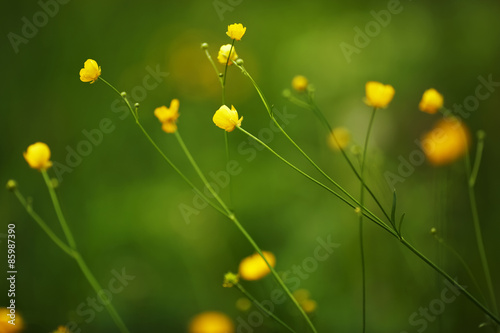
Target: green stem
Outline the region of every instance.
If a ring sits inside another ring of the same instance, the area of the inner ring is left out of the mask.
[[[270,105],[266,99],[260,88],[243,66],[241,66],[235,63],[236,66],[241,69],[244,75],[248,77],[251,81],[259,95],[269,115],[276,126],[291,143],[318,171],[336,187],[351,200],[357,205],[360,206],[360,203],[348,192],[323,171],[296,143],[286,132],[276,120],[272,112]],[[363,208],[367,211],[375,218],[377,217],[363,206]],[[346,200],[339,196],[343,201],[347,203]],[[385,225],[384,222],[377,218],[381,223]]]
[[[484,274],[486,281],[492,307],[494,312],[498,314],[498,309],[495,294],[488,262],[485,249],[480,223],[479,213],[478,211],[474,188],[484,145],[484,136],[479,136],[475,163],[473,169],[471,169],[470,155],[468,148],[466,151],[466,167],[468,179],[468,188],[469,198],[475,234],[478,249]]]
[[[65,218],[62,212],[59,201],[57,197],[51,181],[45,169],[41,171],[41,172],[47,187],[49,191],[52,202],[58,219],[60,223],[69,245],[73,250],[76,250],[76,243],[67,223]]]
[[[147,139],[153,146],[162,157],[177,174],[192,188],[194,192],[198,195],[211,206],[218,211],[224,215],[227,215],[224,211],[204,195],[182,172],[166,155],[159,147],[142,125],[137,117],[134,112],[132,107],[126,97],[125,97],[112,85],[101,77],[98,77],[115,91],[126,103],[132,115],[134,116],[136,123],[140,129]]]
[[[495,322],[500,325],[500,319],[491,311],[487,308],[462,286],[455,280],[444,271],[436,265],[429,259],[421,253],[409,243],[401,236],[399,239],[402,244],[432,268],[460,290],[461,294],[462,293],[480,309],[486,314]]]
[[[363,214],[359,214],[359,237],[361,257],[362,273],[362,332],[364,333],[366,330],[366,285],[365,262],[364,244],[363,235]],[[368,145],[372,127],[373,127],[373,123],[376,112],[376,108],[374,108],[371,115],[365,139],[364,146],[361,158],[360,177],[361,177],[360,200],[360,206],[361,212],[363,212],[364,198],[364,170],[366,159]]]
[[[225,214],[235,225],[248,241],[259,255],[262,257],[275,279],[291,300],[295,305],[307,322],[313,332],[317,332],[313,324],[293,296],[290,290],[286,286],[273,267],[266,259],[260,248],[237,219],[235,215],[228,207],[213,188],[208,181],[201,170],[189,151],[182,138],[178,130],[175,134],[178,141],[185,154],[200,178],[202,180],[206,187],[219,204],[223,207],[227,214]]]
[[[236,127],[241,131],[256,141],[267,149],[282,161],[286,164],[305,177],[326,190],[334,195],[352,208],[354,209],[358,207],[352,203],[348,201],[333,190],[319,181],[295,166],[276,152],[266,144],[256,137],[242,128],[243,127]],[[398,236],[395,232],[373,214],[368,209],[364,208],[363,213],[368,218],[387,231],[395,236]],[[370,215],[367,213],[371,213]]]
[[[73,255],[84,275],[96,293],[101,300],[101,302],[106,308],[110,315],[113,319],[115,323],[122,333],[128,333],[130,332],[116,310],[112,304],[110,300],[106,299],[101,292],[103,289],[98,282],[79,253],[77,252]]]
[[[43,220],[33,209],[30,204],[28,204],[26,200],[19,190],[15,188],[14,193],[15,195],[27,212],[35,221],[49,237],[55,244],[71,257],[74,257],[75,250],[70,247],[63,242],[52,230]]]
[[[240,283],[235,284],[235,285],[241,292],[244,295],[249,299],[261,310],[280,324],[289,331],[293,333],[297,332],[291,328],[285,323],[280,319],[272,312],[265,307],[256,299],[248,292],[244,288]]]
[[[227,71],[229,63],[234,46],[235,39],[233,39],[232,42],[230,50],[228,54],[228,55],[225,66],[224,74],[222,82],[222,104],[225,105],[225,89],[226,83]]]

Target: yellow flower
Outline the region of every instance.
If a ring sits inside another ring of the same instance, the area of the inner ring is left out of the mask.
[[[222,105],[216,112],[213,117],[213,121],[215,125],[229,132],[233,131],[236,126],[240,127],[243,117],[238,120],[238,113],[232,105],[230,110],[226,105]]]
[[[56,330],[51,333],[71,333],[69,329],[67,329],[67,327],[60,325],[62,326],[58,326],[57,330]]]
[[[84,64],[84,69],[83,67],[80,71],[80,80],[83,82],[90,82],[91,84],[95,82],[101,74],[101,67],[99,66],[98,65],[96,61],[92,59],[88,59]]]
[[[232,45],[231,44],[228,44],[221,46],[217,58],[220,63],[225,64],[226,64]],[[231,53],[230,59],[227,65],[231,65],[233,60],[234,62],[238,57],[234,47],[233,46]]]
[[[470,134],[468,129],[465,124],[456,118],[450,118],[452,117],[440,120],[431,131],[425,134],[422,141],[422,148],[428,160],[433,165],[438,166],[451,163],[463,156],[467,151],[470,141]]]
[[[366,94],[365,103],[370,106],[378,108],[386,108],[393,98],[395,92],[394,88],[390,85],[385,85],[379,82],[370,81],[366,83],[365,90],[366,88]]]
[[[432,88],[425,91],[419,104],[419,109],[424,112],[431,114],[435,114],[437,111],[443,107],[443,101],[444,103],[443,97],[438,91]]]
[[[176,121],[179,117],[178,108],[179,110],[179,100],[174,98],[171,102],[170,107],[162,106],[155,109],[154,114],[159,120],[162,124],[162,128],[165,132],[170,133],[175,133],[177,129]]]
[[[292,86],[296,91],[301,92],[306,91],[308,86],[308,82],[307,78],[301,75],[298,75],[294,77],[292,81]]]
[[[334,128],[328,138],[328,143],[331,149],[336,151],[340,151],[341,149],[345,149],[348,145],[350,143],[351,137],[349,130],[343,127],[336,127],[338,128]]]
[[[314,312],[317,307],[317,302],[311,299],[310,298],[310,294],[308,290],[304,289],[299,289],[295,291],[294,290],[293,295],[294,297],[306,313],[310,313]]]
[[[252,307],[252,303],[249,299],[245,297],[242,297],[238,299],[235,304],[237,309],[240,311],[246,312],[247,311]]]
[[[229,272],[225,274],[224,277],[223,287],[229,288],[236,284],[238,284],[239,280],[239,276],[238,275],[231,272]]]
[[[192,319],[189,325],[189,333],[234,333],[234,325],[231,319],[226,315],[222,313],[213,311],[214,312],[204,312],[198,315]]]
[[[236,23],[228,26],[228,31],[225,33],[232,39],[236,39],[234,40],[240,41],[246,31],[246,27],[243,27],[243,25],[239,23],[237,25]]]
[[[40,142],[36,142],[28,147],[26,152],[23,153],[24,158],[30,166],[32,168],[39,170],[39,171],[48,169],[52,166],[52,162],[50,160],[51,153],[49,147],[44,143]]]
[[[253,281],[254,280],[258,280],[270,273],[270,270],[266,263],[258,253],[257,253],[245,258],[240,262],[239,269],[239,273],[242,279]],[[275,267],[276,261],[274,254],[263,250],[263,254],[269,264],[273,267]]]
[[[4,307],[5,308],[0,308],[0,333],[12,333],[21,332],[21,329],[22,331],[24,325],[23,320],[17,311],[13,315],[10,310]],[[13,323],[15,323],[15,325],[9,323],[9,321]]]

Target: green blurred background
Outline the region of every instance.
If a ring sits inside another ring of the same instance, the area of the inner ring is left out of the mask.
[[[221,288],[223,274],[229,270],[236,271],[240,260],[254,251],[231,223],[209,207],[185,221],[178,206],[192,205],[193,191],[168,167],[138,130],[130,116],[123,120],[113,107],[117,96],[101,82],[91,85],[80,82],[78,72],[87,58],[95,59],[102,68],[102,76],[122,91],[139,91],[150,67],[169,74],[145,96],[138,95],[141,121],[177,165],[200,185],[173,136],[163,133],[153,114],[154,107],[169,104],[172,98],[180,99],[179,129],[203,170],[217,172],[225,168],[224,133],[213,125],[211,117],[220,105],[220,85],[199,44],[206,41],[214,59],[220,45],[231,42],[225,34],[228,24],[242,22],[248,31],[235,48],[273,106],[295,116],[285,128],[311,156],[356,197],[360,186],[340,155],[329,151],[324,130],[312,114],[289,103],[281,96],[295,74],[306,75],[316,88],[317,101],[333,125],[349,127],[355,143],[362,144],[371,110],[363,102],[364,84],[371,79],[394,85],[397,93],[389,108],[378,113],[373,129],[367,173],[369,183],[386,207],[390,208],[392,193],[383,176],[385,171],[397,172],[400,156],[406,159],[417,147],[414,142],[440,118],[417,111],[422,92],[432,86],[444,94],[447,108],[475,93],[479,75],[500,82],[500,2],[401,1],[401,11],[348,62],[339,45],[343,42],[354,45],[355,27],[363,28],[374,19],[370,11],[387,10],[387,1],[220,1],[217,10],[213,1],[68,1],[15,52],[7,34],[12,33],[22,36],[23,16],[33,23],[33,16],[43,9],[38,1],[2,1],[3,120],[0,124],[1,180],[16,179],[23,194],[33,198],[34,209],[62,236],[42,178],[23,161],[22,152],[33,142],[42,141],[50,145],[53,160],[64,164],[69,149],[75,149],[86,138],[83,131],[96,130],[104,117],[111,120],[113,128],[71,172],[64,173],[59,192],[64,211],[80,250],[100,282],[106,286],[118,270],[136,277],[121,292],[113,295],[113,302],[132,332],[186,332],[189,320],[200,311],[215,310],[227,313],[235,322],[250,315],[235,308],[238,291]],[[237,131],[230,133],[231,156],[239,162],[243,171],[235,177],[233,206],[240,220],[261,247],[277,254],[277,271],[287,271],[312,256],[319,236],[341,245],[301,283],[319,304],[313,318],[320,332],[361,331],[360,261],[357,218],[351,209],[289,168],[267,152],[258,150],[254,160],[238,152],[238,146],[248,139]],[[26,332],[47,332],[71,321],[77,321],[83,332],[117,332],[107,311],[96,312],[94,319],[76,314],[76,309],[95,295],[73,260],[59,250],[30,218],[12,194],[2,190],[0,197],[2,234],[6,234],[8,223],[16,223],[18,272],[16,304],[27,325]],[[398,186],[398,213],[406,212],[404,236],[478,295],[477,291],[454,255],[438,246],[428,231],[433,227],[466,259],[485,290],[469,207],[463,160],[448,167],[434,168],[425,163]],[[424,326],[409,323],[410,315],[439,298],[445,286],[437,274],[376,225],[365,222],[367,261],[367,323],[369,332],[415,332]],[[487,141],[477,187],[477,196],[484,238],[492,272],[499,297],[500,266],[496,254],[500,252],[497,204],[499,197],[498,156],[500,93],[495,90],[466,121],[472,132],[485,129]],[[250,82],[234,67],[228,69],[227,100],[244,116],[243,127],[255,134],[270,125],[266,112]],[[475,332],[486,317],[462,295],[427,325],[426,332],[459,331]],[[275,135],[270,145],[303,168],[317,175],[281,135]],[[263,281],[244,284],[260,300],[268,299],[276,285],[269,275]],[[276,310],[299,331],[307,331],[296,311],[287,303]],[[273,332],[279,328],[268,318],[253,332]],[[2,304],[7,304],[7,283],[2,283]],[[2,253],[6,253],[6,241],[2,238]]]

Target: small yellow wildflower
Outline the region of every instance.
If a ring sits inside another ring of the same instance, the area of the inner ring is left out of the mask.
[[[30,166],[32,168],[39,170],[39,171],[48,169],[52,166],[52,162],[50,160],[51,153],[49,147],[44,143],[40,142],[36,142],[28,147],[26,152],[23,153],[24,158]]]
[[[234,40],[240,41],[246,31],[246,27],[242,27],[244,26],[240,23],[236,24],[236,23],[229,25],[226,34],[232,39],[236,39]]]
[[[386,108],[393,98],[395,92],[394,88],[390,85],[385,85],[379,82],[371,81],[367,82],[365,87],[366,93],[365,103],[370,106],[378,108]]]
[[[204,312],[198,315],[192,319],[189,325],[188,333],[235,333],[234,325],[231,319],[226,315],[222,313],[213,311],[211,312]]]
[[[238,275],[231,272],[229,272],[225,274],[224,277],[223,287],[229,288],[236,284],[238,284],[239,280],[239,276]]]
[[[170,104],[170,107],[162,106],[155,109],[154,114],[162,124],[162,128],[165,132],[170,133],[175,133],[177,129],[176,121],[179,117],[178,109],[179,109],[179,99],[173,99]]]
[[[91,84],[95,82],[101,74],[101,67],[99,66],[98,65],[96,61],[92,59],[88,59],[84,64],[84,69],[83,67],[80,71],[80,80],[83,82],[90,82]]]
[[[226,64],[231,48],[232,47],[232,49],[228,64],[229,65],[231,65],[233,61],[235,61],[238,57],[234,47],[230,44],[225,44],[227,45],[222,45],[219,51],[217,59],[218,59],[219,63]]]
[[[296,75],[292,80],[292,85],[293,89],[299,92],[302,92],[307,90],[308,84],[308,79],[305,77],[301,75]]]
[[[443,101],[444,103],[443,97],[438,91],[432,88],[425,91],[419,104],[419,109],[424,112],[431,114],[435,114],[437,111],[443,107]]]
[[[213,121],[215,125],[229,132],[233,131],[237,127],[241,126],[241,123],[244,117],[238,118],[238,112],[232,105],[230,110],[226,105],[222,105],[216,112],[213,117]]]
[[[67,327],[60,325],[62,326],[58,326],[57,330],[56,330],[51,333],[71,333],[69,329]]]
[[[24,326],[23,320],[17,311],[13,314],[9,309],[5,308],[0,308],[0,333],[12,333],[21,332]]]
[[[337,151],[339,151],[346,148],[350,142],[351,138],[351,134],[350,134],[349,130],[343,127],[336,127],[338,128],[334,128],[328,138],[328,143],[331,149]]]
[[[310,298],[310,294],[308,290],[304,289],[299,289],[295,291],[294,290],[293,295],[294,297],[306,313],[310,313],[314,312],[317,307],[317,302],[311,299]]]
[[[241,311],[245,312],[249,310],[251,308],[252,304],[252,303],[249,299],[245,297],[240,297],[236,302],[236,308]]]
[[[253,281],[254,280],[258,280],[270,273],[270,270],[266,263],[258,253],[252,255],[245,258],[240,262],[239,269],[239,273],[242,279]],[[263,250],[263,254],[267,261],[271,266],[271,267],[275,267],[276,261],[274,254]]]
[[[465,124],[456,118],[444,118],[438,122],[432,130],[424,135],[422,142],[422,148],[427,158],[432,165],[438,166],[451,163],[463,156],[467,151],[470,141],[470,134],[468,129]]]

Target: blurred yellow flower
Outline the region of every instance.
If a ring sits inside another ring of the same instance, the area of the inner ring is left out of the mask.
[[[223,287],[229,288],[238,283],[239,281],[239,277],[238,275],[231,272],[229,272],[225,274],[224,277]]]
[[[218,127],[230,132],[234,130],[236,126],[240,127],[243,117],[238,119],[238,113],[232,105],[230,110],[226,105],[222,105],[216,112],[213,117],[213,121]]]
[[[221,46],[217,58],[220,63],[225,64],[226,64],[232,45],[231,44],[228,44]],[[238,57],[234,47],[233,47],[231,52],[230,59],[228,63],[228,65],[232,65],[232,61],[235,61]]]
[[[240,262],[239,269],[239,273],[242,279],[253,281],[254,280],[258,280],[270,273],[270,270],[266,263],[258,253],[252,255],[245,258]],[[276,260],[274,254],[263,250],[263,254],[269,264],[274,268],[276,263]]]
[[[226,315],[222,313],[213,311],[215,312],[204,312],[198,315],[192,319],[189,325],[188,333],[234,333],[234,325],[231,319]]]
[[[308,79],[305,77],[301,75],[296,75],[292,80],[292,85],[293,89],[299,92],[302,92],[307,90],[308,84]]]
[[[385,85],[379,82],[371,81],[367,82],[365,87],[366,93],[365,103],[370,106],[378,108],[386,108],[393,98],[395,92],[394,88],[390,85]]]
[[[311,299],[310,298],[310,294],[308,290],[304,289],[299,289],[295,291],[294,290],[293,295],[294,297],[306,313],[311,313],[315,311],[317,307],[317,302]]]
[[[173,99],[170,104],[170,107],[162,106],[155,109],[154,114],[162,124],[162,128],[165,132],[170,133],[175,133],[177,129],[176,121],[179,117],[178,109],[179,109],[179,99]]]
[[[443,107],[443,101],[444,103],[443,97],[438,91],[433,88],[432,88],[425,91],[419,104],[419,109],[424,112],[431,114],[435,114],[437,111]]]
[[[40,142],[36,142],[28,147],[26,152],[23,153],[24,158],[30,166],[32,168],[39,170],[39,171],[48,169],[52,166],[52,162],[50,160],[51,153],[49,147],[44,143]]]
[[[232,39],[236,39],[234,40],[240,41],[246,31],[246,27],[243,27],[243,25],[239,23],[237,25],[236,23],[228,26],[228,31],[225,33]]]
[[[463,156],[466,152],[470,143],[470,134],[468,129],[465,124],[456,118],[449,117],[451,118],[444,118],[437,123],[432,130],[425,134],[422,140],[422,148],[428,160],[432,165],[438,166],[451,163]]]
[[[99,66],[98,65],[96,61],[92,59],[88,59],[84,64],[84,69],[83,67],[80,71],[80,80],[83,82],[90,82],[91,84],[95,82],[101,74],[101,67]]]
[[[10,310],[4,307],[0,309],[0,333],[12,333],[21,332],[24,326],[24,324],[23,320],[17,311],[16,310],[15,314],[11,314]],[[14,321],[12,317],[16,316]],[[15,325],[11,324],[12,323],[15,323]],[[11,322],[10,324],[9,321]]]
[[[334,128],[328,137],[328,142],[329,146],[332,150],[339,151],[346,148],[350,142],[351,138],[351,135],[348,129],[343,127],[336,127],[338,128]]]
[[[60,325],[62,326],[58,326],[57,330],[56,330],[51,333],[71,333],[69,329],[67,327]]]
[[[249,299],[245,297],[240,297],[236,302],[236,308],[240,311],[246,312],[247,311],[251,308],[252,304],[252,303]]]

